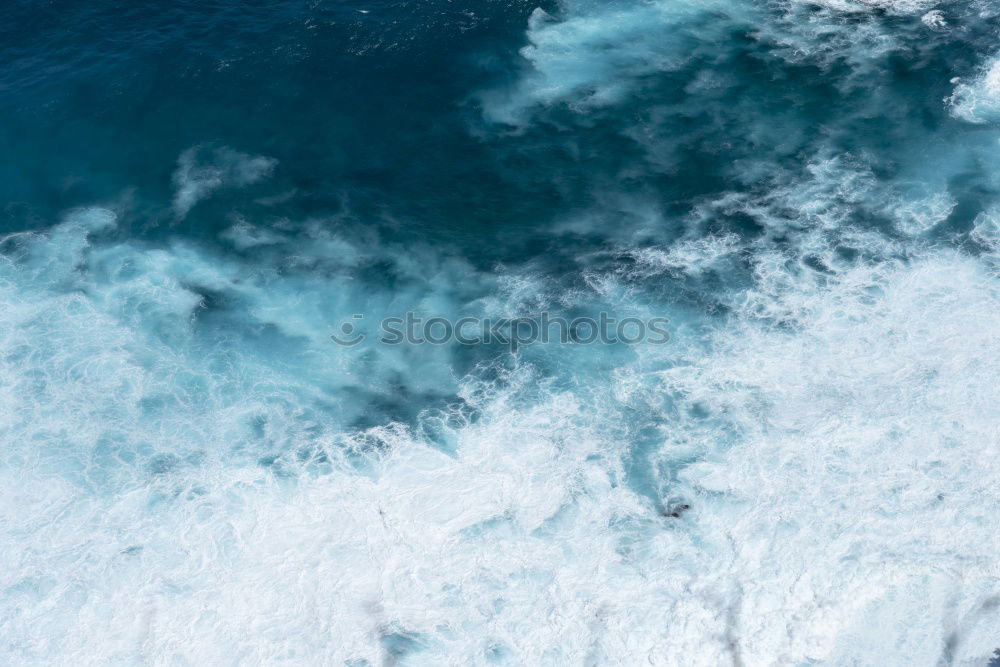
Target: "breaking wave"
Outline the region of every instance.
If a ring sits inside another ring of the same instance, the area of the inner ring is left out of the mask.
[[[994,10],[991,3],[873,2],[568,2],[533,10],[501,57],[468,47],[461,62],[482,75],[456,94],[442,123],[460,122],[463,143],[448,154],[469,179],[408,201],[415,165],[391,164],[361,149],[342,186],[297,168],[290,149],[264,142],[183,144],[157,171],[161,188],[79,206],[0,238],[0,653],[7,664],[339,664],[986,665],[1000,644],[1000,462],[1000,198]],[[338,347],[329,334],[360,313],[366,327],[406,311],[447,318],[617,314],[670,319],[670,345],[384,346]],[[379,51],[363,15],[352,17],[351,59]],[[493,30],[499,19],[436,15],[430,24]],[[490,199],[447,199],[450,190],[496,194],[515,214],[503,219]],[[469,173],[493,179],[482,191]]]

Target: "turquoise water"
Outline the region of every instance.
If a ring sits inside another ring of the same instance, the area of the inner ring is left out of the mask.
[[[1000,317],[1000,4],[983,2],[653,0],[518,2],[14,3],[0,23],[0,648],[4,664],[657,665],[987,665],[999,645]],[[666,318],[670,342],[388,345],[377,340],[379,320],[409,313],[442,318]],[[356,346],[333,341],[346,322],[366,337]]]

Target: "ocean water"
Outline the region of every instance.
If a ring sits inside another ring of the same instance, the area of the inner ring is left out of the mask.
[[[470,0],[82,2],[7,0],[0,21],[0,664],[14,665],[858,665],[990,665],[1000,646],[1000,2],[993,0]],[[409,312],[425,317],[666,317],[667,344],[386,345],[375,339],[378,320]],[[348,321],[368,337],[354,347],[330,339]]]

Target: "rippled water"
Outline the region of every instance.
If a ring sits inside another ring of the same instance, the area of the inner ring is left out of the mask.
[[[12,0],[0,26],[0,653],[5,664],[600,665],[988,665],[1000,642],[1000,3],[913,0],[647,0],[312,2],[43,3]],[[383,345],[373,336],[378,320],[411,311],[425,317],[668,317],[669,344]],[[339,346],[329,337],[350,320],[369,337],[359,346]]]

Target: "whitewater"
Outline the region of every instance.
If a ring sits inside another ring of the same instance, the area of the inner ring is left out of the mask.
[[[132,9],[58,6],[57,30],[19,1],[0,36],[4,202],[0,255],[0,662],[12,665],[926,665],[985,666],[1000,659],[1000,3],[917,0],[565,0],[540,7],[519,1],[471,3],[288,3]],[[669,320],[668,344],[382,345],[373,334],[379,320],[409,311],[443,318],[625,315]],[[330,339],[348,320],[370,335],[354,347]]]

